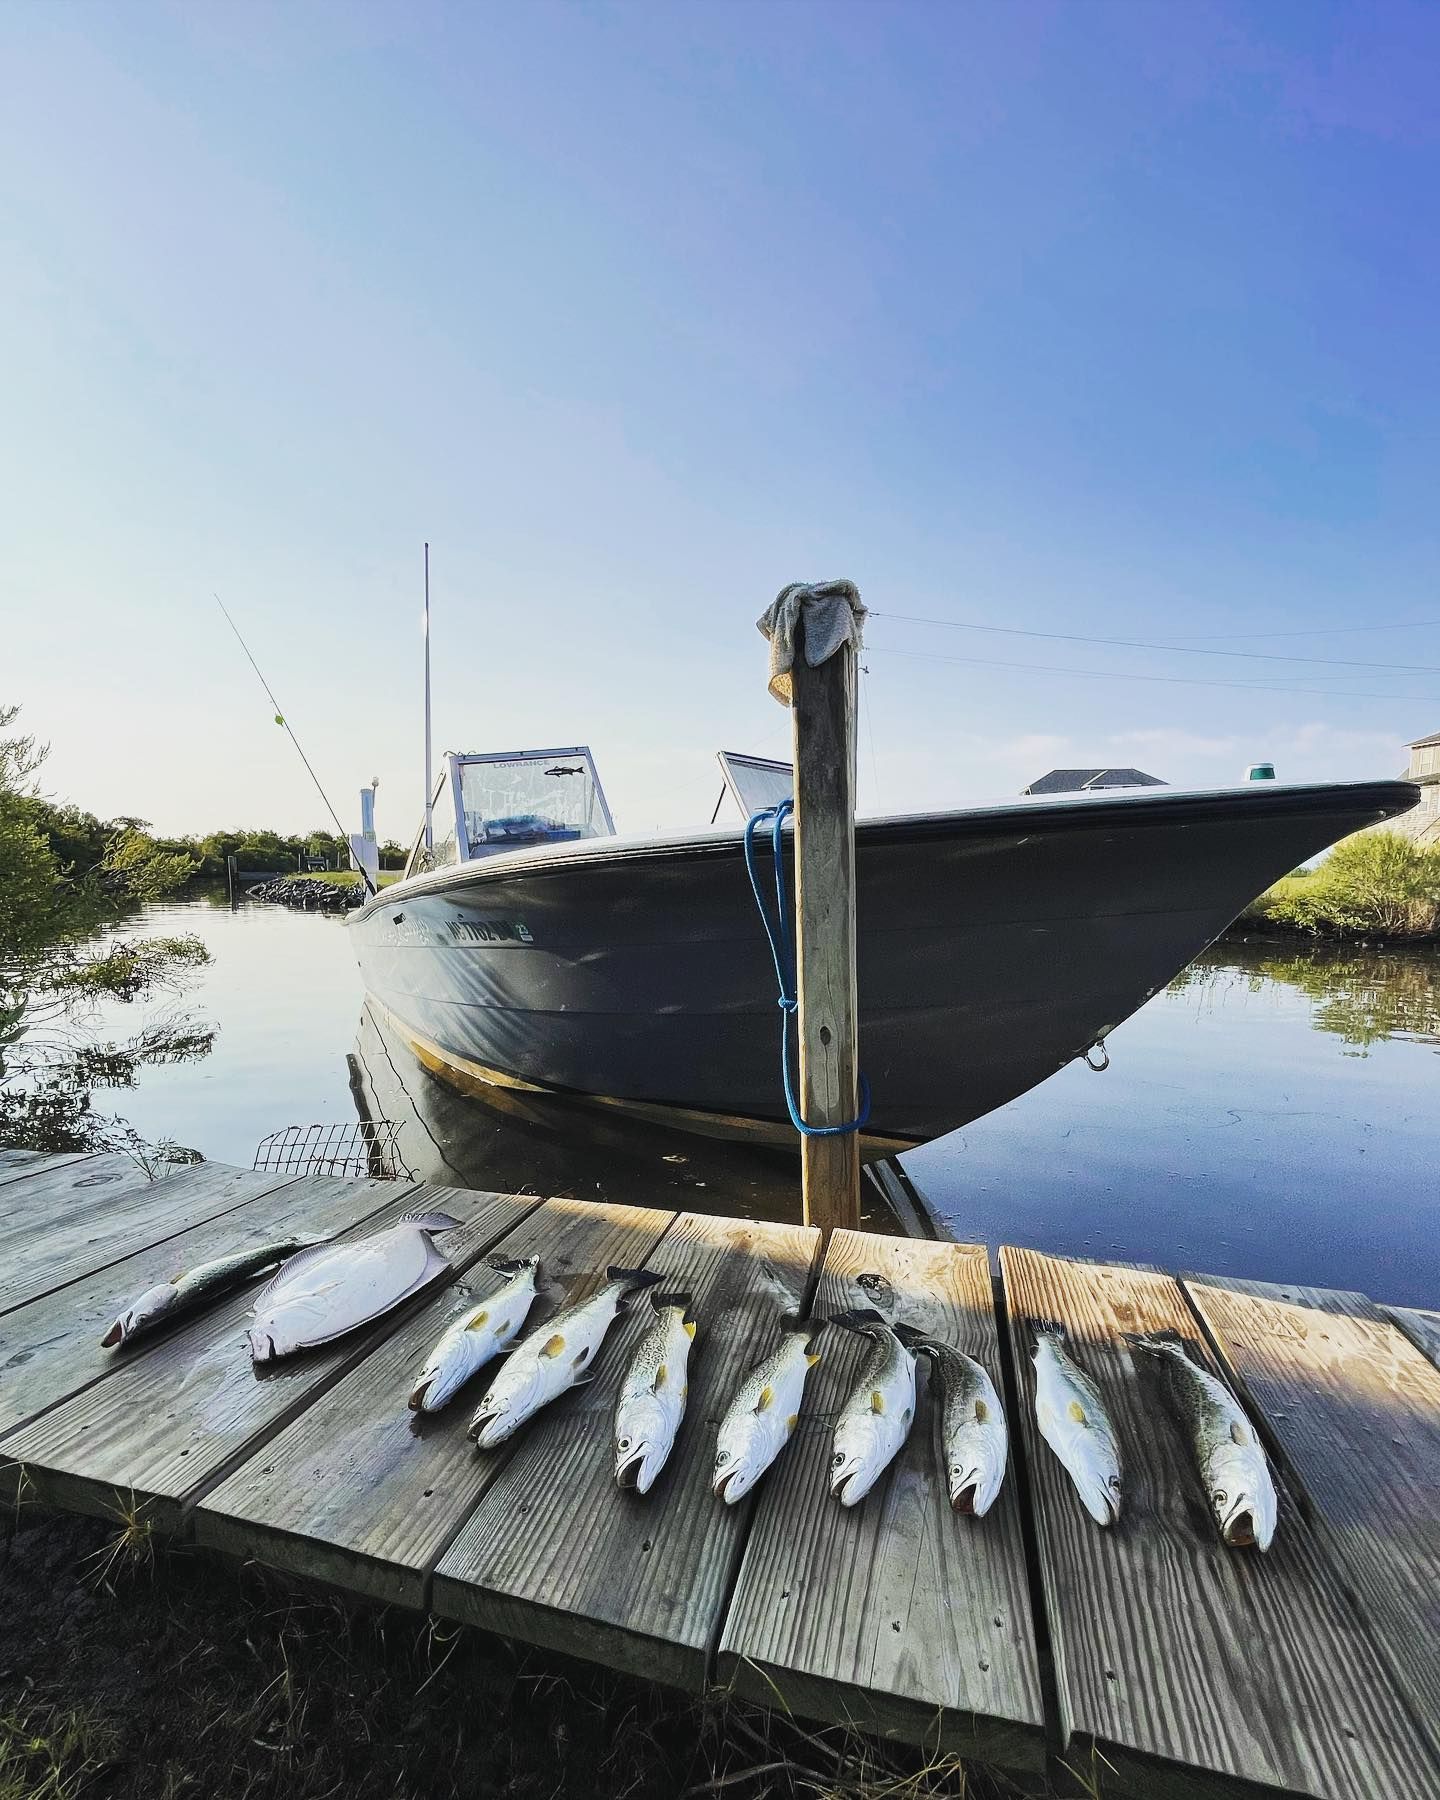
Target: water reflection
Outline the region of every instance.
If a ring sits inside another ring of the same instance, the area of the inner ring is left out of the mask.
[[[1264,939],[1232,941],[1210,951],[1174,980],[1172,991],[1202,991],[1231,984],[1237,971],[1247,975],[1251,992],[1260,993],[1268,982],[1294,987],[1312,1003],[1311,1027],[1339,1036],[1361,1056],[1378,1040],[1397,1038],[1429,1045],[1440,1044],[1440,956],[1432,952],[1387,952],[1333,946],[1296,948]]]
[[[425,1068],[368,1005],[362,1007],[359,1029],[349,1061],[352,1092],[361,1118],[385,1118],[395,1124],[401,1156],[414,1175],[437,1184],[561,1196],[748,1218],[797,1220],[801,1217],[798,1159],[791,1154],[680,1133],[615,1115],[598,1104],[495,1088],[484,1101],[456,1091]],[[863,1219],[866,1229],[890,1232],[899,1227],[866,1183]]]

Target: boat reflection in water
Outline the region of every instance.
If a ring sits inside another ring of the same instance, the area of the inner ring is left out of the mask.
[[[430,1072],[368,1002],[363,1005],[354,1048],[348,1060],[352,1092],[361,1118],[387,1119],[396,1126],[400,1157],[413,1176],[435,1184],[501,1192],[524,1192],[744,1218],[799,1221],[801,1213],[798,1155],[762,1146],[688,1134],[633,1119],[584,1100],[499,1088],[468,1096]],[[894,1233],[903,1227],[871,1181],[862,1183],[862,1229]]]

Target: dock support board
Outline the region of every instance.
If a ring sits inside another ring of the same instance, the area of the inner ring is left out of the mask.
[[[1017,1489],[1013,1468],[995,1505],[982,1520],[951,1512],[935,1414],[922,1370],[918,1419],[896,1461],[859,1505],[845,1509],[827,1490],[835,1415],[859,1376],[868,1345],[836,1326],[825,1332],[796,1435],[755,1490],[755,1515],[719,1651],[716,1679],[760,1704],[783,1703],[796,1713],[1026,1769],[1044,1766],[1043,1709]],[[848,1308],[873,1306],[955,1344],[984,1363],[999,1386],[998,1334],[986,1248],[837,1231],[830,1241],[814,1307],[817,1321]]]
[[[504,1467],[515,1445],[482,1455],[465,1434],[468,1422],[499,1362],[480,1374],[440,1414],[412,1414],[406,1401],[425,1358],[455,1314],[497,1288],[506,1279],[481,1263],[473,1265],[302,1413],[257,1456],[246,1461],[199,1502],[192,1517],[198,1542],[305,1576],[320,1576],[350,1593],[423,1609],[434,1565]],[[642,1264],[676,1216],[672,1212],[554,1199],[538,1206],[493,1245],[496,1256],[540,1256],[542,1289],[527,1320],[527,1330],[603,1282],[607,1264]]]
[[[1141,1794],[1211,1795],[1218,1780],[1335,1800],[1415,1800],[1440,1794],[1440,1774],[1402,1692],[1376,1654],[1364,1622],[1345,1596],[1345,1578],[1292,1492],[1282,1488],[1279,1528],[1267,1554],[1222,1545],[1188,1445],[1150,1373],[1124,1341],[1123,1333],[1177,1329],[1201,1365],[1218,1372],[1176,1280],[1160,1272],[1074,1262],[1007,1247],[1002,1266],[1059,1704],[1066,1760],[1083,1768],[1092,1748]],[[1125,1473],[1120,1522],[1103,1530],[1088,1517],[1057,1457],[1040,1437],[1034,1418],[1033,1324],[1043,1319],[1064,1325],[1074,1359],[1098,1384],[1118,1438]]]

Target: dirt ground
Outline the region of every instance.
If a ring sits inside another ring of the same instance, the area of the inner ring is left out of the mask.
[[[22,1511],[0,1549],[0,1800],[327,1800],[675,1800],[686,1795],[779,1800],[1014,1800],[1023,1790],[995,1772],[872,1744],[846,1731],[821,1731],[747,1705],[693,1702],[660,1688],[403,1611],[362,1607],[138,1533],[125,1540],[115,1524]]]

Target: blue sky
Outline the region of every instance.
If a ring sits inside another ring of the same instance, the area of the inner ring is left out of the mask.
[[[349,822],[355,788],[378,773],[381,832],[408,837],[420,803],[420,542],[431,539],[439,743],[472,749],[590,741],[623,830],[709,817],[717,746],[786,753],[788,718],[766,695],[756,615],[786,580],[848,574],[875,610],[866,662],[862,806],[894,811],[1012,792],[1055,763],[1135,762],[1174,782],[1224,782],[1262,755],[1296,778],[1396,773],[1405,739],[1440,728],[1440,627],[1331,632],[1440,618],[1440,108],[1440,10],[1399,4],[856,4],[41,6],[0,10],[0,585],[0,690],[53,745],[49,785],[103,812],[137,812],[167,829],[316,822],[320,810],[209,596],[225,597]],[[909,625],[889,613],[1093,636],[1209,639],[1212,647],[1405,664],[1385,671],[1209,658]],[[1314,690],[1183,686],[1178,677]]]

